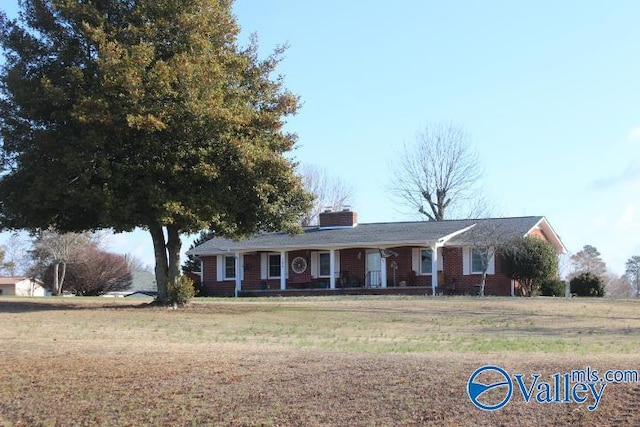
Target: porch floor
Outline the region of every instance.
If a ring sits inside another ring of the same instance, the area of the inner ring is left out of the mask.
[[[258,290],[242,290],[238,293],[240,297],[267,297],[290,296],[320,296],[343,295],[432,295],[432,287],[414,286],[409,287],[368,288],[357,287],[355,288],[342,288],[330,289],[324,288],[302,289],[290,289],[282,290],[278,289]]]

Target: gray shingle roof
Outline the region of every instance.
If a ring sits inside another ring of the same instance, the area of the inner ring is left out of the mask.
[[[484,241],[490,242],[505,241],[517,237],[522,237],[538,224],[545,217],[539,216],[532,216],[528,217],[494,218],[473,220],[477,224],[472,228],[465,232],[455,236],[446,242],[448,246],[472,246]]]
[[[434,222],[399,222],[360,224],[356,227],[324,229],[316,227],[307,227],[301,235],[291,235],[284,233],[269,233],[261,234],[241,240],[233,240],[221,238],[214,238],[189,251],[188,254],[199,255],[213,255],[237,251],[257,251],[307,249],[322,249],[354,247],[389,247],[407,245],[416,245],[423,246],[437,242],[455,235],[447,241],[447,245],[462,246],[474,241],[473,231],[475,227],[461,234],[456,234],[476,224],[483,225],[483,229],[497,229],[506,236],[524,235],[544,217],[536,217],[502,218],[475,220],[454,220]]]

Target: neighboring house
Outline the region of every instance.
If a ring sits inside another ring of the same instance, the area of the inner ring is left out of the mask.
[[[567,250],[544,216],[486,219],[358,224],[356,211],[346,211],[320,213],[320,226],[305,228],[303,234],[266,233],[242,240],[214,238],[187,252],[200,258],[202,263],[202,277],[205,295],[218,296],[293,294],[399,293],[414,294],[476,294],[482,277],[482,255],[493,242],[502,241],[518,236],[535,236],[550,242],[559,254]],[[519,285],[502,273],[498,254],[488,251],[491,256],[488,260],[485,295],[515,295],[519,293]]]
[[[43,287],[43,283],[39,280],[25,277],[0,277],[0,295],[29,296],[45,296],[48,294],[46,289]]]
[[[132,283],[128,288],[122,291],[116,291],[108,292],[103,295],[105,297],[155,297],[157,294],[157,287],[154,274],[147,271],[132,271]]]

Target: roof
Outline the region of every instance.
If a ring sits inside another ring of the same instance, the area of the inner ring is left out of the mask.
[[[0,285],[14,285],[20,282],[28,280],[33,280],[37,283],[39,284],[41,283],[39,280],[26,277],[0,277]]]
[[[283,232],[259,234],[242,240],[234,240],[222,238],[213,238],[189,251],[189,255],[203,256],[224,254],[232,252],[271,251],[306,249],[326,250],[353,247],[369,247],[373,248],[405,246],[425,246],[437,243],[448,246],[465,246],[477,241],[479,230],[496,229],[505,238],[524,236],[534,229],[542,222],[548,224],[542,216],[526,217],[435,221],[377,223],[362,224],[352,227],[342,227],[330,228],[310,227],[304,228],[302,234],[292,235]],[[557,250],[564,247],[557,236],[551,239]]]

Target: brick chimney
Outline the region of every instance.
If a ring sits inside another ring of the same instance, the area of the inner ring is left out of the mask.
[[[351,210],[347,207],[340,211],[333,212],[329,209],[319,214],[319,224],[321,228],[344,227],[352,227],[357,226],[357,213]]]

